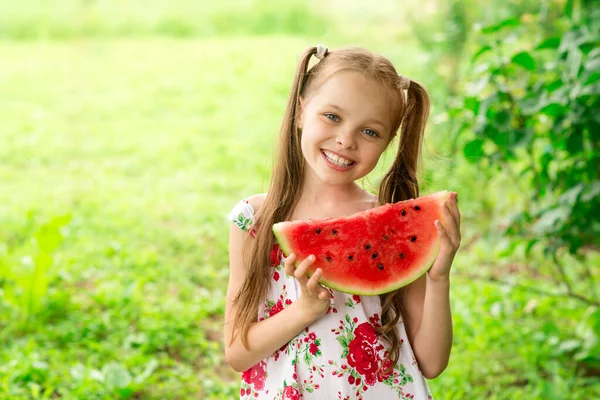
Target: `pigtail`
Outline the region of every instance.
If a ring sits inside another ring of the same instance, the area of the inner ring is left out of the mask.
[[[379,204],[392,203],[418,197],[419,193],[417,174],[421,161],[421,149],[425,127],[428,118],[430,105],[429,98],[424,88],[415,81],[410,81],[407,89],[405,110],[401,124],[398,153],[392,166],[382,180],[378,196]],[[382,325],[376,329],[391,345],[389,356],[391,363],[384,362],[388,367],[386,372],[390,372],[393,366],[397,364],[400,354],[400,345],[398,335],[395,328],[404,312],[402,297],[407,289],[403,288],[380,296],[382,307]]]
[[[270,186],[266,199],[255,217],[254,231],[255,237],[247,236],[244,243],[244,261],[247,268],[247,276],[233,302],[233,306],[238,308],[233,322],[231,344],[235,339],[237,334],[241,334],[241,341],[245,348],[249,350],[248,334],[251,324],[257,321],[257,310],[266,295],[269,288],[270,276],[270,252],[274,243],[272,228],[273,224],[286,220],[293,209],[301,191],[304,161],[301,149],[301,132],[298,126],[298,114],[301,110],[300,99],[304,92],[309,75],[307,71],[311,56],[317,53],[317,47],[311,47],[303,53],[297,66],[284,116],[281,124],[279,146],[275,160]]]
[[[421,162],[421,150],[426,122],[428,118],[430,106],[429,97],[423,87],[415,81],[410,81],[406,94],[406,101],[405,110],[401,124],[398,152],[393,164],[381,181],[378,198],[380,204],[393,203],[419,196],[419,191],[417,175]]]

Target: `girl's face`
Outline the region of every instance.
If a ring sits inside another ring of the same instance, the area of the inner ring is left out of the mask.
[[[339,71],[328,78],[315,93],[311,93],[302,103],[302,111],[299,125],[302,129],[301,148],[306,161],[306,170],[307,178],[315,178],[330,185],[342,185],[351,183],[365,176],[374,169],[381,155],[391,140],[392,108],[393,101],[390,90],[357,72],[351,71]]]

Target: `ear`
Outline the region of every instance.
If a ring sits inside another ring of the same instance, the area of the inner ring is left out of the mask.
[[[304,105],[304,101],[303,97],[299,97],[298,100],[298,111],[296,119],[297,119],[297,127],[300,129],[302,129],[302,121]]]

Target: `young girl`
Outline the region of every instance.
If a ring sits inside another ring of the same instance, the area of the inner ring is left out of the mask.
[[[423,135],[429,109],[429,99],[422,86],[398,73],[387,59],[361,48],[347,48],[330,51],[320,45],[306,50],[299,63],[280,133],[278,155],[268,193],[249,197],[237,204],[229,215],[232,222],[229,247],[230,273],[225,316],[225,357],[231,367],[242,374],[241,399],[431,399],[425,378],[435,378],[446,368],[451,350],[453,332],[449,298],[449,270],[460,243],[460,219],[456,192],[448,195],[444,227],[437,220],[435,224],[441,240],[440,254],[427,274],[401,290],[379,296],[356,296],[325,288],[319,284],[320,268],[308,279],[306,270],[314,260],[313,256],[295,266],[294,253],[284,258],[271,232],[272,224],[281,221],[345,216],[387,203],[418,197],[417,167]],[[383,178],[376,197],[355,183],[374,169],[380,157],[397,133],[399,135],[397,155],[391,168]],[[307,69],[313,55],[317,64]]]

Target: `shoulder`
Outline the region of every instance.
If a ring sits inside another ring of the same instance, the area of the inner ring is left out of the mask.
[[[367,210],[369,209],[378,207],[380,205],[378,201],[378,197],[374,194],[365,190],[363,195],[360,200],[360,208],[363,210]]]
[[[261,209],[264,203],[267,196],[267,193],[262,193],[260,194],[255,194],[250,196],[246,198],[247,201],[253,209],[255,214]]]
[[[266,194],[260,194],[247,197],[239,201],[228,214],[228,219],[235,225],[245,232],[249,232],[252,236],[253,231],[252,228],[256,220],[255,216],[257,212],[262,206],[266,197]]]

